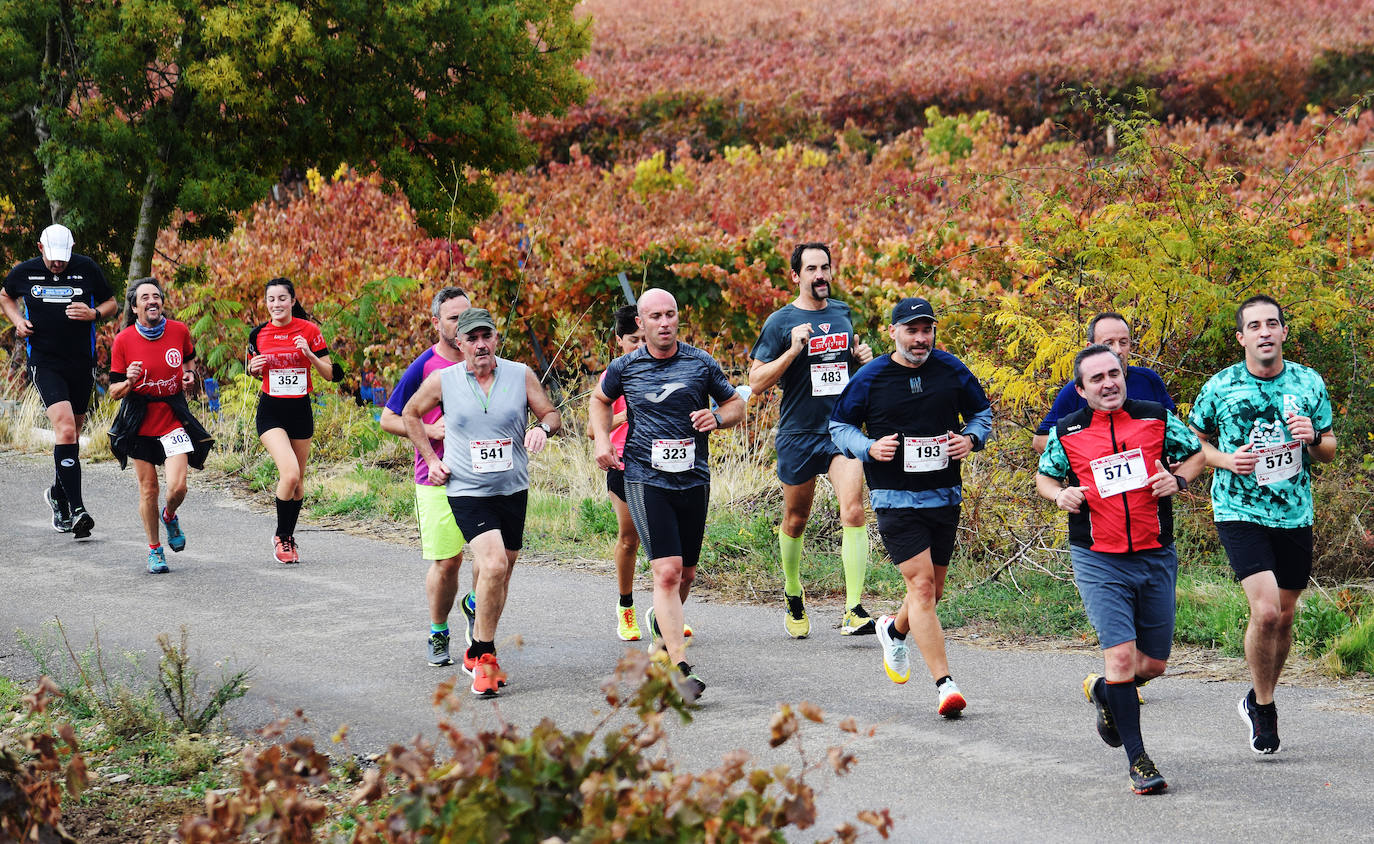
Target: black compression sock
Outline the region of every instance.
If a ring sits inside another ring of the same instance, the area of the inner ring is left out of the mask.
[[[83,507],[81,487],[81,472],[79,460],[79,444],[56,444],[53,451],[57,482],[57,485],[72,508]]]
[[[888,629],[889,635],[893,640],[904,641],[906,637],[906,633],[899,632],[896,628],[895,623],[891,625],[890,624]]]
[[[946,681],[952,680],[952,676],[948,675],[943,676],[935,681],[935,685],[937,689]]]
[[[626,594],[621,594],[619,600],[619,607],[626,608],[633,607],[633,593],[628,593]]]
[[[467,658],[478,659],[485,654],[495,654],[494,641],[483,641],[475,639],[466,651]]]
[[[296,499],[288,500],[276,499],[276,505],[278,520],[277,535],[283,538],[294,534],[304,500]]]
[[[1102,694],[1109,709],[1126,753],[1129,766],[1144,750],[1143,741],[1140,730],[1139,704],[1135,686],[1132,681],[1113,683],[1104,680],[1102,684]]]
[[[677,666],[682,676],[686,677],[692,675],[692,667],[684,661],[677,663]]]

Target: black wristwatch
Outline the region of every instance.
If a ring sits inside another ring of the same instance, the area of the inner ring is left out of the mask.
[[[1177,474],[1172,474],[1177,484],[1180,491],[1188,490],[1188,480],[1182,476]]]
[[[718,412],[712,410],[712,415],[717,425],[718,429],[723,429],[723,422]]]

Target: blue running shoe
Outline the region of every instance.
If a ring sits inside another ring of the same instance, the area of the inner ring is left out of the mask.
[[[180,552],[186,547],[186,537],[179,524],[179,517],[174,515],[168,517],[164,507],[161,517],[162,521],[166,528],[168,543],[173,552]]]
[[[166,562],[165,553],[161,547],[149,549],[147,561],[148,572],[152,574],[160,574],[169,572],[169,568]]]

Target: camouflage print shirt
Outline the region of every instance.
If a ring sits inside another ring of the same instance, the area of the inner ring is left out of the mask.
[[[1272,379],[1259,378],[1250,373],[1243,361],[1218,372],[1205,384],[1191,408],[1187,422],[1205,435],[1220,451],[1230,453],[1248,442],[1252,444],[1252,451],[1262,453],[1259,469],[1267,464],[1281,468],[1283,459],[1301,460],[1296,474],[1261,485],[1262,473],[1242,475],[1216,468],[1212,479],[1211,496],[1215,521],[1244,521],[1276,528],[1293,528],[1313,525],[1313,510],[1307,449],[1301,447],[1287,456],[1278,447],[1293,441],[1283,420],[1290,414],[1309,416],[1318,437],[1332,429],[1332,408],[1323,379],[1312,369],[1285,360],[1283,371]]]

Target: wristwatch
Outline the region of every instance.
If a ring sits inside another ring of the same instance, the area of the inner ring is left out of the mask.
[[[547,436],[552,436],[553,432],[551,426],[541,420],[536,426],[544,431]]]
[[[712,410],[712,415],[716,423],[718,428],[723,428],[723,422],[718,412]]]
[[[1179,489],[1181,491],[1187,490],[1188,486],[1188,480],[1182,476],[1177,474],[1173,474],[1174,479],[1175,479]]]

